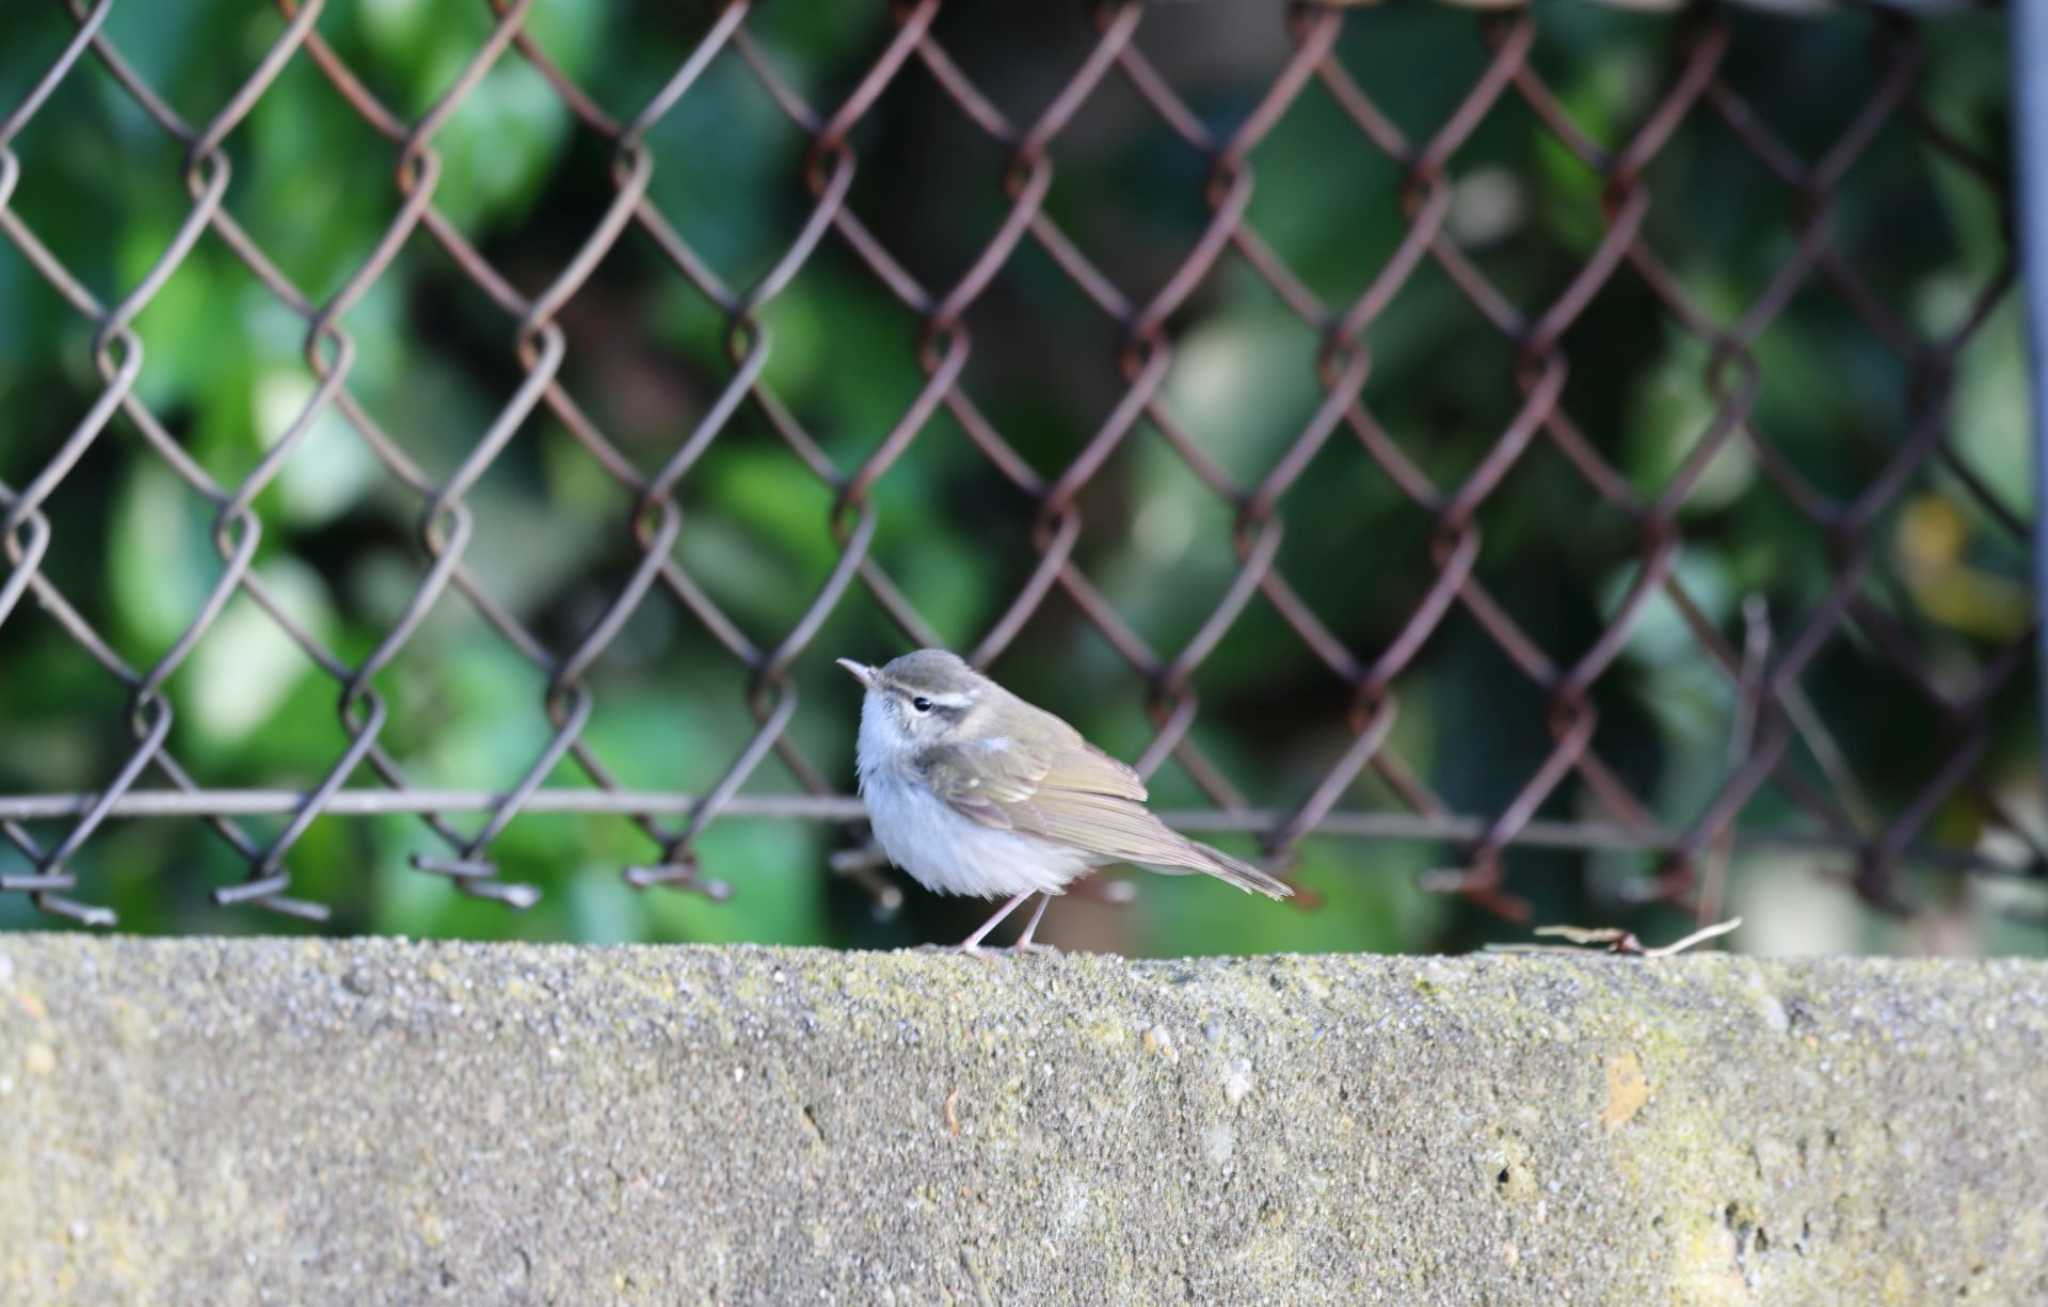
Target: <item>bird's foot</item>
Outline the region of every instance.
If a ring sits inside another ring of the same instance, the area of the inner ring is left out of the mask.
[[[912,947],[909,951],[932,956],[956,956],[990,960],[1013,951],[1004,947],[985,945],[978,943],[954,944],[926,943]]]
[[[1006,956],[1024,954],[1057,955],[1063,951],[1051,944],[1026,940],[1009,946],[985,945],[977,942],[948,945],[929,943],[916,946],[910,951],[926,954],[969,957],[991,960]]]

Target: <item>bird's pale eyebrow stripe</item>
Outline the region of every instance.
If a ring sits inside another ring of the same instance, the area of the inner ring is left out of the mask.
[[[972,703],[970,696],[957,693],[935,692],[920,692],[908,689],[899,689],[898,693],[907,699],[924,698],[937,707],[949,710],[963,710]]]

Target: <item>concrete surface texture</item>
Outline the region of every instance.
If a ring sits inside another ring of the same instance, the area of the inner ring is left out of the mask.
[[[1131,962],[1098,956],[996,958],[712,948],[584,948],[351,941],[144,939],[0,936],[0,1302],[42,1303],[900,1303],[1895,1304],[2048,1302],[2048,973],[2039,963],[1346,957]]]

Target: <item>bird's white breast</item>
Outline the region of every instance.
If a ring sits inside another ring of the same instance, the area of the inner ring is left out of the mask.
[[[926,785],[891,768],[863,777],[863,795],[876,837],[892,861],[933,892],[980,897],[1006,897],[1029,891],[1056,893],[1090,868],[1090,858],[1080,851],[1012,831],[988,827],[958,813]]]
[[[1007,897],[1028,891],[1056,893],[1092,867],[1094,861],[1083,852],[1028,835],[986,826],[958,813],[909,767],[914,748],[883,703],[864,704],[858,743],[859,784],[875,836],[891,860],[932,892],[979,897]]]

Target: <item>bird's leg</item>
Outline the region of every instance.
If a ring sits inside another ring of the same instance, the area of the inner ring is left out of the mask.
[[[958,947],[960,952],[972,955],[979,954],[981,941],[1004,919],[1036,891],[1028,890],[1010,899]]]
[[[1042,898],[1024,930],[1013,946],[1016,951],[1050,953],[1059,951],[1051,945],[1034,941],[1035,930],[1046,911],[1052,896],[1046,893]]]

